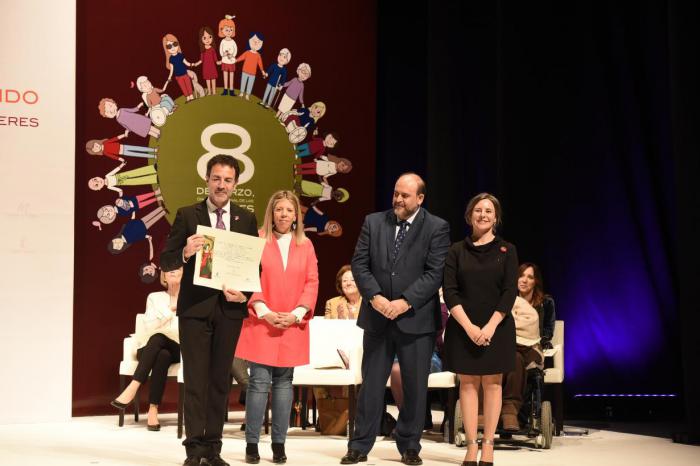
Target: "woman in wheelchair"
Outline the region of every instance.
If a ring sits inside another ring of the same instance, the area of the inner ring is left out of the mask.
[[[539,267],[532,263],[524,263],[519,267],[518,294],[512,312],[516,328],[516,365],[515,370],[507,374],[504,382],[501,418],[503,429],[507,431],[520,431],[520,420],[528,419],[531,410],[530,399],[533,393],[539,401],[542,384],[544,359],[542,351],[551,347],[551,339],[553,335],[555,322],[555,310],[553,298],[544,294],[541,275]],[[539,410],[539,402],[535,401],[535,410]]]
[[[139,362],[133,376],[133,380],[119,396],[110,403],[116,408],[123,410],[134,398],[140,386],[147,380],[150,372],[151,376],[149,395],[149,406],[147,427],[149,431],[157,431],[161,429],[158,420],[158,407],[161,402],[167,377],[169,366],[180,362],[180,354],[178,324],[176,313],[176,307],[182,275],[182,268],[166,272],[161,272],[161,284],[168,290],[149,294],[145,314],[145,334],[136,336],[138,343],[137,358]]]

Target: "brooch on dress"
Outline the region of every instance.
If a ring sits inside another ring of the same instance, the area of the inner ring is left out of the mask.
[[[502,253],[506,253],[507,252],[507,248],[505,246],[501,246],[500,249],[500,250]]]

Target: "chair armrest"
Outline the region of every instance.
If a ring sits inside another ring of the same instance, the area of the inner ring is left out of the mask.
[[[137,350],[136,345],[136,339],[132,336],[124,338],[123,343],[123,361],[137,361],[136,354]]]

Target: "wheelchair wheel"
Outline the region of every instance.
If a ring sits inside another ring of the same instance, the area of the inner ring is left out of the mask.
[[[152,108],[150,114],[150,118],[152,122],[155,126],[160,128],[165,124],[167,117],[168,113],[166,109],[158,106]]]
[[[543,401],[541,407],[541,411],[540,434],[537,438],[537,443],[541,444],[540,448],[549,449],[551,448],[554,429],[554,422],[552,416],[552,412],[551,403],[548,401]]]
[[[454,433],[454,442],[456,447],[461,447],[466,445],[466,435],[463,429],[463,421],[459,402],[455,404],[454,423]]]
[[[290,132],[288,138],[291,144],[297,144],[303,141],[307,137],[307,132],[306,128],[302,127],[297,127]]]

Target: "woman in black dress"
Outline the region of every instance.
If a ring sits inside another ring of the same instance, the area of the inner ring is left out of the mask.
[[[444,274],[444,297],[451,314],[446,326],[445,339],[445,369],[458,373],[460,380],[460,405],[463,415],[468,449],[463,466],[476,466],[478,400],[479,386],[483,388],[484,427],[480,465],[487,466],[493,464],[493,441],[501,407],[501,393],[502,375],[514,369],[516,347],[514,322],[510,315],[517,293],[518,260],[515,247],[494,234],[501,217],[500,202],[491,194],[482,193],[469,200],[465,214],[465,220],[472,230],[472,235],[452,245],[448,254]]]

